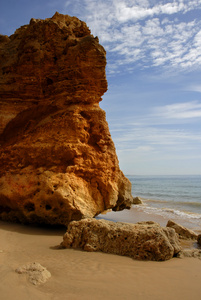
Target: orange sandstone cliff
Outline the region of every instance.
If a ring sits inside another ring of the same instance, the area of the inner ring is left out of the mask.
[[[86,24],[75,17],[56,13],[52,18],[40,20],[31,19],[30,24],[20,27],[11,37],[0,35],[0,185],[0,218],[4,220],[18,221],[25,223],[67,224],[72,220],[77,220],[88,217],[93,217],[107,209],[119,210],[130,207],[132,199],[130,182],[120,170],[114,144],[110,134],[104,111],[99,106],[100,98],[107,90],[107,82],[105,74],[106,58],[106,53],[104,49],[99,43],[98,38],[94,38]]]

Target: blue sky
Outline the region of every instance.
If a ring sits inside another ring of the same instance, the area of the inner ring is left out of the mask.
[[[201,174],[201,0],[105,0],[101,1],[93,0],[75,0],[71,1],[61,0],[40,1],[20,0],[0,1],[0,33],[10,35],[19,27],[28,23],[32,17],[44,19],[52,16],[57,11],[65,14],[74,15],[86,22],[94,36],[98,36],[101,43],[107,51],[107,69],[108,91],[104,96],[100,105],[106,112],[111,134],[115,144],[121,168],[125,174],[147,175],[172,174]]]

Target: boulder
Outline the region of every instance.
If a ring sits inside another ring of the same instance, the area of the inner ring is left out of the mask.
[[[82,249],[86,251],[98,251],[126,256],[139,260],[144,260],[163,261],[171,258],[181,250],[179,243],[179,241],[174,229],[170,228],[163,228],[156,223],[131,224],[127,223],[115,222],[104,220],[88,219],[84,219],[79,221],[74,221],[69,224],[66,232],[63,238],[62,247],[67,248]]]
[[[169,227],[173,228],[179,236],[180,238],[185,239],[189,239],[196,240],[197,238],[197,234],[193,231],[183,226],[178,224],[171,220],[169,220],[166,226]]]
[[[110,134],[104,111],[98,106],[102,96],[107,90],[107,82],[105,73],[106,61],[106,52],[99,42],[98,38],[92,36],[86,24],[75,17],[56,13],[53,17],[43,20],[37,19],[31,19],[30,24],[21,27],[10,37],[0,35],[0,182],[0,218],[4,220],[17,221],[25,223],[67,224],[72,220],[78,220],[85,217],[93,217],[108,209],[119,210],[130,208],[132,200],[130,181],[124,176],[120,169],[115,147]]]

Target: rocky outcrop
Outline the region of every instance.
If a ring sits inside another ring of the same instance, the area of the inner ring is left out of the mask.
[[[67,231],[63,238],[62,247],[67,248],[82,249],[86,251],[101,251],[103,252],[121,255],[128,256],[138,260],[146,260],[163,261],[171,258],[181,250],[179,243],[178,237],[173,228],[163,228],[155,222],[138,224],[121,223],[119,222],[115,223],[110,221],[91,219],[85,219],[83,220],[71,222],[68,226]]]
[[[104,49],[99,43],[98,38],[92,36],[86,24],[75,17],[66,16],[56,13],[52,18],[43,20],[32,19],[29,25],[22,26],[10,37],[0,35],[0,182],[0,219],[32,223],[63,224],[86,217],[92,217],[107,209],[119,210],[130,207],[132,200],[130,182],[119,169],[118,160],[105,116],[105,112],[99,107],[101,97],[107,89],[107,83],[105,74],[106,58],[106,53]]]
[[[167,227],[170,227],[174,229],[179,236],[180,238],[185,239],[189,239],[196,240],[197,238],[197,234],[193,231],[179,224],[178,224],[171,220],[169,220],[167,224]]]

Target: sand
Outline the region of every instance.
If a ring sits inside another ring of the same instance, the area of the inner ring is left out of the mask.
[[[62,240],[65,228],[47,228],[28,226],[4,222],[0,221],[0,299],[3,300],[33,300],[43,300],[47,299],[56,300],[64,299],[75,300],[105,299],[126,300],[143,300],[148,299],[152,300],[180,299],[185,300],[194,299],[192,300],[201,299],[201,260],[193,258],[187,258],[181,259],[177,258],[164,262],[152,262],[136,261],[130,258],[101,253],[88,253],[77,250],[65,249],[56,249]],[[38,262],[49,270],[52,276],[47,282],[38,286],[35,286],[29,282],[25,274],[16,274],[15,269],[29,262]]]

